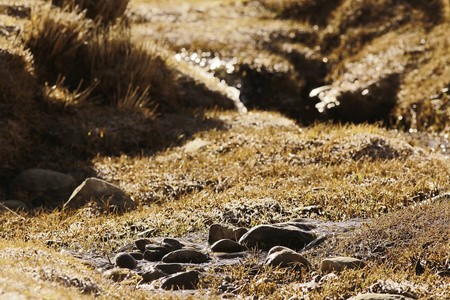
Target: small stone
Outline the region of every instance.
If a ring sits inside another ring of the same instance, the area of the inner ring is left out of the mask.
[[[103,274],[104,277],[112,280],[116,282],[119,282],[125,280],[130,274],[130,270],[128,269],[118,268],[114,268],[107,271]]]
[[[213,244],[218,241],[222,239],[228,239],[232,240],[237,241],[247,232],[247,229],[241,227],[237,227],[229,225],[221,224],[214,224],[210,226],[208,240],[209,244]]]
[[[382,294],[372,293],[369,293],[365,294],[358,294],[357,296],[349,298],[349,300],[413,300],[413,298],[407,297],[402,295],[392,294]]]
[[[184,271],[184,267],[180,264],[174,263],[160,263],[155,266],[155,268],[157,268],[164,272],[165,273],[170,275],[176,273],[182,272]]]
[[[248,247],[255,248],[255,247],[263,250],[267,250],[275,246],[284,246],[296,249],[301,249],[306,245],[313,241],[317,237],[314,233],[301,229],[296,226],[285,223],[279,223],[281,224],[267,225],[260,225],[253,228],[243,235],[239,241],[240,244]]]
[[[221,239],[213,244],[210,249],[214,252],[224,252],[228,253],[239,252],[246,250],[246,248],[238,243],[232,240],[228,239]]]
[[[192,271],[177,273],[170,276],[166,279],[164,279],[161,283],[161,288],[168,290],[190,289],[194,289],[196,288],[199,281],[199,275],[198,271],[192,270]]]
[[[157,246],[151,245],[147,245],[144,254],[144,259],[148,261],[159,261],[167,254],[171,252],[170,250],[164,247]]]
[[[364,267],[365,265],[366,264],[362,261],[358,259],[350,257],[335,257],[333,258],[328,258],[323,260],[321,266],[321,271],[324,272],[332,272],[334,271],[339,272],[344,270],[345,269],[359,269]]]
[[[146,248],[145,248],[147,244],[152,244],[152,242],[148,239],[143,238],[135,240],[135,244],[136,246],[142,253],[145,252]]]
[[[201,252],[194,250],[185,249],[181,249],[169,253],[162,258],[163,263],[203,263],[207,261],[208,261],[209,257],[205,254]]]
[[[96,178],[88,178],[79,186],[74,190],[69,200],[64,205],[64,209],[76,209],[82,207],[91,201],[95,202],[106,209],[116,209],[120,211],[135,207],[135,202],[123,191],[117,187],[103,180]]]
[[[164,238],[162,242],[162,246],[172,251],[182,249],[184,245],[177,240],[172,238]]]
[[[128,253],[124,252],[120,253],[118,253],[115,258],[115,264],[117,267],[124,268],[133,269],[136,267],[137,263],[134,257]]]
[[[305,267],[309,269],[311,266],[310,262],[300,254],[291,249],[283,247],[285,249],[280,249],[280,246],[277,246],[276,249],[269,251],[270,255],[266,259],[265,264],[269,266],[279,267],[283,268],[292,267],[296,268],[300,267]]]
[[[167,276],[167,274],[158,268],[152,268],[152,269],[142,274],[142,281],[139,283],[146,283],[151,282],[160,278],[163,277]]]

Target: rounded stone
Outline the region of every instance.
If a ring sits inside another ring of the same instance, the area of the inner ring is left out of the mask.
[[[163,263],[203,263],[207,261],[208,261],[209,257],[205,254],[199,251],[186,249],[181,249],[169,253],[162,258]]]
[[[145,252],[146,248],[145,250],[146,245],[151,244],[153,243],[148,239],[144,238],[140,238],[140,239],[135,240],[135,244],[136,246],[142,253]]]
[[[161,270],[157,268],[152,268],[152,269],[142,274],[142,279],[141,283],[146,283],[151,282],[160,278],[163,277],[167,276],[167,274]]]
[[[115,265],[118,267],[122,268],[133,269],[136,267],[137,263],[134,257],[128,253],[124,252],[120,253],[118,253],[115,258]]]
[[[165,273],[170,275],[171,274],[178,273],[184,271],[184,269],[182,265],[177,263],[160,263],[155,266],[155,268],[157,268],[164,272]]]
[[[136,259],[134,260],[142,260],[143,258],[143,253],[139,252],[132,252],[128,253],[134,258]]]
[[[238,243],[232,240],[228,239],[221,239],[213,244],[210,249],[214,252],[224,252],[226,253],[241,252],[247,249],[246,248]]]
[[[223,224],[214,224],[210,226],[208,240],[209,244],[213,244],[218,241],[222,239],[228,239],[232,240],[237,241],[247,232],[247,229],[242,227],[237,227],[229,225]]]
[[[350,257],[336,257],[332,258],[328,258],[323,260],[321,266],[321,271],[324,272],[339,272],[344,270],[345,269],[360,269],[364,267],[365,263],[359,259]]]
[[[311,266],[310,262],[300,254],[296,252],[291,249],[283,247],[286,249],[275,249],[278,251],[270,251],[272,252],[266,259],[265,264],[269,266],[279,267],[284,268],[291,267],[296,268],[303,267],[310,268]]]
[[[177,240],[172,238],[164,238],[162,242],[162,246],[166,248],[167,248],[172,251],[182,249],[184,245]]]
[[[196,288],[199,281],[199,272],[194,270],[191,271],[178,273],[177,273],[170,276],[165,279],[161,282],[161,288],[168,290],[192,289]]]

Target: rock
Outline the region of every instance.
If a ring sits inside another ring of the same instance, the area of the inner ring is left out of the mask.
[[[152,268],[152,269],[142,274],[142,281],[139,283],[146,283],[151,282],[160,278],[163,277],[167,276],[167,274],[158,268]]]
[[[214,252],[224,252],[228,253],[239,252],[246,250],[246,248],[238,243],[232,240],[228,239],[221,239],[213,244],[210,249]]]
[[[241,227],[237,227],[229,225],[221,224],[214,224],[210,226],[209,233],[208,241],[210,245],[222,239],[228,239],[232,240],[237,241],[247,232],[247,229]]]
[[[149,240],[144,238],[139,239],[135,240],[135,244],[136,246],[142,253],[145,252],[146,248],[144,247],[149,244],[151,244],[153,243]]]
[[[155,246],[151,244],[146,246],[146,249],[144,253],[144,259],[148,261],[159,261],[167,254],[171,252],[170,250],[164,247],[159,246]]]
[[[299,228],[293,225],[283,223],[270,225],[260,225],[253,228],[243,235],[239,241],[240,244],[248,247],[255,248],[255,247],[260,249],[267,250],[275,246],[284,246],[296,249],[301,249],[315,239],[316,235],[313,233]]]
[[[177,273],[170,276],[166,279],[164,279],[161,283],[161,288],[168,290],[190,289],[194,289],[196,288],[199,281],[199,275],[198,271],[192,270],[192,271]]]
[[[336,257],[334,258],[328,258],[323,260],[321,266],[321,271],[324,272],[332,272],[334,271],[339,272],[344,270],[345,269],[359,269],[364,267],[365,263],[362,261],[358,259],[350,257]]]
[[[162,242],[162,246],[172,251],[181,249],[185,246],[178,241],[178,240],[171,238],[164,238]]]
[[[115,264],[117,267],[124,268],[133,269],[136,267],[137,263],[134,257],[128,253],[124,252],[120,253],[118,253],[115,258]]]
[[[142,260],[143,258],[143,253],[139,252],[130,252],[129,254],[136,260]]]
[[[185,249],[181,249],[169,253],[162,258],[163,263],[203,263],[207,261],[208,261],[209,257],[205,254],[201,252],[194,250]]]
[[[357,296],[349,298],[349,300],[413,300],[413,298],[407,297],[402,295],[392,294],[380,294],[372,293],[369,293],[365,294],[358,294]]]
[[[21,201],[15,200],[5,200],[7,201],[2,201],[1,204],[14,211],[21,210],[25,211],[29,211],[29,208],[27,204]],[[1,206],[0,209],[1,211]]]
[[[103,274],[104,277],[112,280],[116,282],[119,282],[124,280],[130,276],[130,270],[128,269],[118,268],[114,268],[107,271]]]
[[[76,183],[73,177],[67,174],[62,173],[49,170],[39,169],[28,169],[19,174],[13,181],[11,185],[11,189],[13,197],[26,203],[29,207],[38,206],[45,206],[55,207],[63,204],[65,200],[69,197],[72,191],[76,187]]]
[[[173,263],[160,263],[155,266],[155,268],[157,268],[164,272],[165,273],[170,275],[171,274],[178,273],[184,271],[184,269],[182,265],[181,264]]]
[[[232,259],[236,258],[243,257],[246,255],[246,252],[238,252],[230,253],[220,252],[214,255],[220,259]]]
[[[70,208],[75,209],[79,208],[92,201],[94,201],[102,207],[110,209],[124,210],[132,208],[136,205],[134,202],[127,194],[117,187],[103,180],[95,178],[88,178],[79,186],[74,190],[69,200],[64,205],[64,209]]]
[[[305,267],[309,269],[311,265],[309,261],[301,255],[293,250],[285,247],[277,246],[273,248],[268,252],[270,253],[266,259],[265,264],[269,266],[279,267],[283,268],[292,267]]]

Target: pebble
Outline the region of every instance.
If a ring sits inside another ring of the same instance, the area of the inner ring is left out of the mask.
[[[120,253],[118,253],[115,258],[115,265],[120,268],[124,268],[133,269],[136,267],[137,263],[134,257],[128,253],[124,252]]]
[[[169,253],[162,258],[162,261],[166,263],[203,263],[209,260],[209,257],[205,254],[201,252],[194,250],[185,249],[181,249]]]
[[[285,224],[264,225],[260,225],[253,228],[243,235],[239,241],[240,244],[252,248],[258,248],[264,250],[268,250],[273,247],[278,245],[282,246],[291,247],[295,249],[301,249],[306,245],[316,239],[316,235],[313,233],[299,228],[295,226],[284,223]]]
[[[194,270],[190,270],[192,271],[177,273],[171,275],[165,279],[161,282],[161,288],[168,290],[190,289],[194,289],[196,288],[199,281],[199,272]]]
[[[277,246],[274,252],[273,248],[269,251],[270,255],[266,259],[265,264],[269,266],[279,267],[283,268],[292,267],[296,268],[300,267],[305,267],[309,269],[311,267],[311,263],[305,258],[302,255],[291,249],[284,247]]]
[[[359,269],[364,267],[365,263],[362,261],[356,258],[348,257],[335,257],[333,258],[328,258],[323,260],[321,266],[321,271],[324,272],[334,272],[332,271],[338,272],[342,271],[345,269]]]
[[[239,252],[246,250],[246,248],[238,243],[232,240],[228,239],[221,239],[213,244],[210,249],[214,252],[224,252],[228,253]]]
[[[237,241],[248,231],[246,228],[240,227],[236,227],[231,225],[221,224],[214,224],[210,226],[209,230],[209,234],[208,241],[210,245],[222,239],[228,239],[232,240]]]

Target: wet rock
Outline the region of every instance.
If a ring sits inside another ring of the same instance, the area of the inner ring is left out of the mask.
[[[164,272],[165,273],[170,275],[171,274],[178,273],[184,271],[184,269],[182,265],[177,263],[160,263],[155,266],[155,268],[157,268]]]
[[[414,298],[407,297],[402,295],[392,294],[382,294],[372,293],[369,293],[365,294],[358,294],[357,296],[349,298],[349,300],[411,300]]]
[[[240,238],[239,243],[248,247],[254,248],[255,247],[260,249],[267,250],[275,246],[284,246],[295,249],[301,249],[306,245],[313,241],[316,237],[314,233],[301,229],[295,226],[284,223],[279,224],[269,225],[260,225],[253,228]]]
[[[182,249],[184,245],[177,240],[172,238],[164,238],[162,242],[162,246],[172,251]]]
[[[128,253],[124,252],[120,253],[118,253],[115,258],[115,265],[120,268],[124,268],[133,269],[136,267],[137,263],[134,257]]]
[[[345,269],[359,269],[364,267],[365,263],[362,261],[358,259],[350,257],[335,257],[333,258],[328,258],[323,260],[321,266],[321,271],[324,272],[334,272],[332,271],[338,272],[342,271]]]
[[[1,204],[2,204],[6,207],[14,211],[20,210],[25,211],[29,211],[29,209],[28,205],[21,201],[15,200],[5,200],[7,201],[2,201]],[[1,206],[0,209],[1,211]]]
[[[72,191],[76,187],[76,183],[73,177],[67,174],[62,173],[49,170],[39,169],[28,169],[19,174],[13,181],[11,187],[13,197],[24,202],[30,207],[37,206],[47,206],[54,207],[63,204],[65,200],[69,197]]]
[[[103,274],[104,277],[112,280],[116,282],[118,282],[122,281],[126,279],[130,276],[130,270],[128,269],[118,268],[114,268],[109,270],[104,273]]]
[[[199,281],[199,275],[198,271],[192,270],[192,271],[177,273],[170,276],[166,279],[163,280],[161,284],[161,288],[168,290],[190,289],[194,289],[196,288]]]
[[[142,253],[145,252],[146,248],[145,248],[147,244],[152,244],[152,242],[148,239],[143,238],[135,240],[135,244],[136,246]]]
[[[163,263],[203,263],[209,260],[209,257],[205,254],[201,252],[194,250],[185,249],[181,249],[169,253],[162,258]]]
[[[142,260],[143,258],[143,253],[139,252],[130,252],[129,254],[136,260]]]
[[[79,208],[92,201],[94,201],[102,207],[106,209],[112,209],[120,211],[135,207],[134,201],[123,191],[117,187],[103,180],[95,178],[88,178],[79,186],[75,189],[70,198],[64,205],[64,209],[70,208],[75,209]]]
[[[269,251],[269,255],[266,259],[265,264],[269,266],[279,267],[283,268],[292,267],[296,268],[300,267],[305,267],[309,269],[311,266],[310,262],[305,258],[294,250],[284,247],[276,246]]]
[[[246,250],[246,248],[238,243],[232,240],[228,239],[221,239],[213,244],[210,249],[214,252],[224,252],[228,253],[239,252]]]
[[[247,232],[247,229],[241,227],[237,227],[229,225],[223,224],[214,224],[210,226],[208,240],[209,244],[213,244],[218,241],[222,239],[228,239],[232,240],[237,241]]]
[[[158,268],[152,268],[151,270],[144,272],[146,273],[141,274],[142,278],[142,279],[140,283],[146,283],[151,282],[160,278],[167,276],[167,274]]]
[[[155,246],[151,244],[146,246],[146,249],[144,253],[144,259],[148,261],[159,261],[167,254],[171,252],[170,250],[164,247],[156,246]]]

